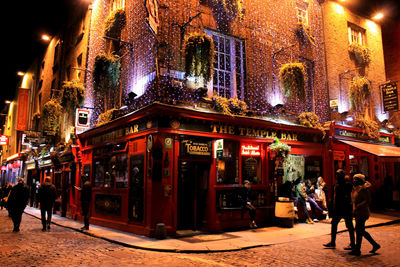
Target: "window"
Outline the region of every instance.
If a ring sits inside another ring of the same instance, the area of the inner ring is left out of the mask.
[[[232,141],[224,140],[223,158],[217,160],[217,184],[239,184],[239,170],[238,166],[239,154],[239,143]]]
[[[297,15],[296,13],[298,22],[300,24],[308,25],[308,14],[307,9],[301,8],[302,7],[297,7],[296,9]]]
[[[117,154],[110,156],[108,156],[103,159],[99,159],[94,161],[94,187],[102,187],[115,188],[113,187],[122,188],[128,188],[128,158],[126,153],[121,154]]]
[[[354,42],[355,42],[361,45],[365,45],[365,30],[353,24],[348,23],[348,34],[349,42],[350,44]]]
[[[244,95],[244,54],[244,41],[234,37],[224,35],[211,31],[207,31],[207,34],[213,38],[215,48],[214,71],[212,84],[214,93],[222,97],[230,98],[236,96],[240,99],[243,99]]]
[[[112,0],[111,3],[110,13],[117,9],[125,9],[125,0]]]

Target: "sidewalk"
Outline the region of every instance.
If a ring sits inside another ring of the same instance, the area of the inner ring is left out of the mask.
[[[330,234],[330,223],[324,222],[320,222],[311,225],[302,223],[296,225],[292,228],[268,227],[251,230],[228,232],[217,234],[208,234],[179,238],[171,238],[160,240],[124,232],[109,228],[94,225],[90,225],[90,230],[83,232],[89,235],[129,247],[140,249],[165,252],[198,253],[223,252],[239,250],[288,242]],[[374,227],[392,223],[400,223],[400,215],[394,216],[372,213],[370,218],[365,225],[368,227]],[[79,231],[83,224],[79,221],[75,221],[71,219],[54,215],[52,221],[53,224]],[[27,207],[24,213],[40,219],[40,210],[31,207]],[[338,226],[338,232],[346,230],[343,219]]]

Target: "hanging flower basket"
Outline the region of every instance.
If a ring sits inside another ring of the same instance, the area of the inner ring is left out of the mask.
[[[284,143],[281,143],[278,138],[275,138],[275,142],[270,145],[269,146],[271,152],[277,157],[282,157],[283,160],[286,161],[290,153],[291,149],[292,148],[288,145]]]
[[[108,123],[117,117],[119,110],[117,109],[110,109],[105,112],[100,114],[98,120],[97,124],[95,125],[98,126],[103,125]]]
[[[363,66],[367,66],[370,64],[371,60],[371,53],[370,51],[367,47],[356,42],[352,42],[349,46],[348,50],[350,54],[354,59],[357,65]]]
[[[78,81],[64,81],[62,87],[62,91],[61,104],[63,107],[73,111],[83,103],[85,91],[86,90],[83,84]]]
[[[321,123],[319,118],[318,115],[313,112],[303,112],[298,116],[298,120],[301,125],[312,128],[317,129],[321,131],[323,135],[324,138],[325,134],[325,130]]]
[[[371,85],[369,80],[365,77],[361,77],[355,76],[352,80],[350,86],[350,101],[352,106],[355,110],[359,110],[365,103],[367,101],[371,94]]]
[[[306,73],[304,65],[301,63],[287,63],[282,65],[279,71],[279,74],[282,85],[283,92],[286,97],[288,97],[292,95],[296,95],[299,99],[305,99],[305,85]]]
[[[118,39],[120,38],[122,29],[125,27],[126,23],[126,14],[124,10],[122,9],[115,9],[117,10],[113,11],[105,21],[104,26],[104,35],[108,37],[110,37]]]
[[[43,129],[47,135],[52,135],[53,137],[57,133],[60,122],[60,116],[62,111],[62,107],[56,99],[51,99],[44,105],[43,110]]]
[[[377,141],[380,139],[379,129],[379,125],[376,121],[363,117],[365,116],[357,115],[354,119],[352,126],[359,128],[363,130],[363,135],[369,139]]]
[[[215,54],[214,48],[214,44],[212,38],[203,33],[193,33],[186,39],[184,48],[185,66],[185,77],[191,76],[200,77],[204,78],[204,82],[207,82],[211,79],[213,71],[214,54]]]
[[[237,97],[228,99],[228,98],[217,96],[219,95],[213,95],[212,101],[213,101],[215,108],[217,111],[229,116],[239,115],[243,116],[247,114],[248,110],[247,109],[247,104],[243,101],[239,100]]]

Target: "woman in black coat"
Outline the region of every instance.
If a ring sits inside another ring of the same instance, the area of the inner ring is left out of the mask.
[[[17,184],[11,189],[9,198],[7,203],[10,214],[14,225],[13,232],[18,232],[20,231],[19,227],[21,222],[23,212],[28,202],[29,196],[29,192],[28,188],[24,185],[24,180],[23,178],[19,178]]]

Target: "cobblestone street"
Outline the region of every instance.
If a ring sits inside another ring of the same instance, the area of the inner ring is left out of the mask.
[[[317,238],[305,239],[294,242],[233,252],[201,254],[191,254],[156,252],[134,249],[115,244],[66,228],[52,224],[50,232],[41,232],[41,221],[24,213],[21,226],[21,233],[12,233],[12,222],[3,209],[0,213],[0,266],[141,266],[400,266],[400,225],[398,224],[367,229],[369,232],[382,246],[378,254],[372,255],[367,252],[372,248],[367,242],[363,242],[363,253],[361,257],[350,256],[342,248],[348,244],[348,233],[339,234],[337,240],[337,249],[323,249],[322,244],[329,241],[329,234]]]

